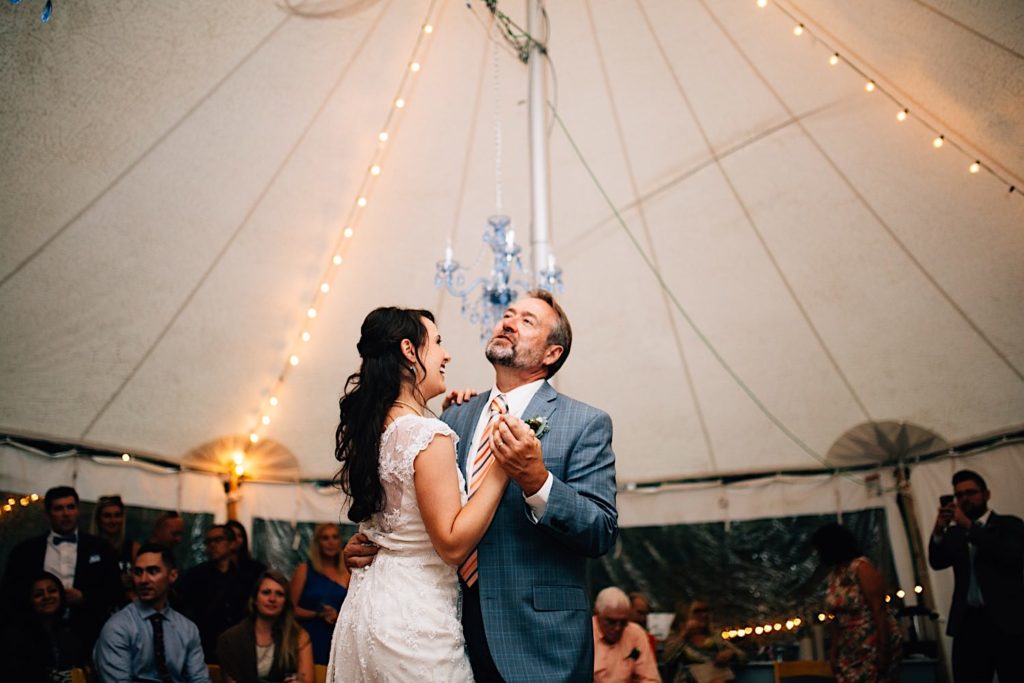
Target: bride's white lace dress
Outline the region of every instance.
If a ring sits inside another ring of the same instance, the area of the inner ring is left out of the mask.
[[[413,479],[415,458],[439,434],[458,440],[454,432],[440,420],[405,414],[394,421],[382,436],[380,454],[380,475],[386,496],[385,510],[360,525],[360,530],[381,548],[369,568],[355,570],[335,628],[327,678],[327,682],[368,681],[473,681],[459,614],[459,589],[456,569],[444,563],[432,547],[418,507]],[[460,490],[465,491],[464,480],[459,472]],[[459,471],[453,456],[452,466]]]

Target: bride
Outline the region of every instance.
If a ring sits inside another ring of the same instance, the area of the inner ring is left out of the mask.
[[[338,618],[328,668],[327,681],[472,681],[459,614],[459,589],[456,568],[474,550],[489,525],[508,480],[504,472],[489,459],[487,476],[467,503],[463,476],[456,463],[456,434],[440,420],[426,416],[426,401],[445,392],[444,372],[448,357],[430,311],[393,308],[376,308],[364,320],[357,348],[363,361],[358,372],[350,376],[339,404],[340,420],[336,435],[336,457],[342,465],[337,479],[352,501],[348,515],[380,550],[371,566],[353,571],[349,591]]]

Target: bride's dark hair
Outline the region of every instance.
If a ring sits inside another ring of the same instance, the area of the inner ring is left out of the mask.
[[[339,424],[337,428],[335,456],[342,466],[334,480],[352,501],[347,515],[352,522],[359,523],[384,509],[385,496],[379,475],[379,449],[387,415],[399,395],[402,383],[409,380],[415,388],[417,371],[404,356],[400,346],[403,339],[409,339],[414,347],[418,366],[426,372],[418,351],[425,344],[427,331],[422,319],[434,320],[433,313],[424,310],[383,307],[373,310],[363,321],[357,349],[362,359],[359,370],[348,377],[343,395],[339,402]]]

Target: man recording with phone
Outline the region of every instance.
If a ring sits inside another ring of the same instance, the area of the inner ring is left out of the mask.
[[[1024,521],[1017,517],[997,514],[988,508],[990,493],[983,477],[970,470],[960,470],[952,477],[954,496],[942,496],[928,552],[930,566],[937,571],[953,566],[955,582],[946,633],[953,638],[952,664],[954,683],[991,682],[994,674],[998,671],[1000,681],[1024,681]]]

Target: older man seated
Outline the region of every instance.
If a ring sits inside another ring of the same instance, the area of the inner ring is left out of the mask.
[[[642,627],[630,621],[631,604],[627,595],[618,587],[608,587],[601,591],[596,598],[593,622],[595,660],[594,671],[594,683],[612,683],[654,681],[660,683],[655,655],[650,646],[647,634]]]

